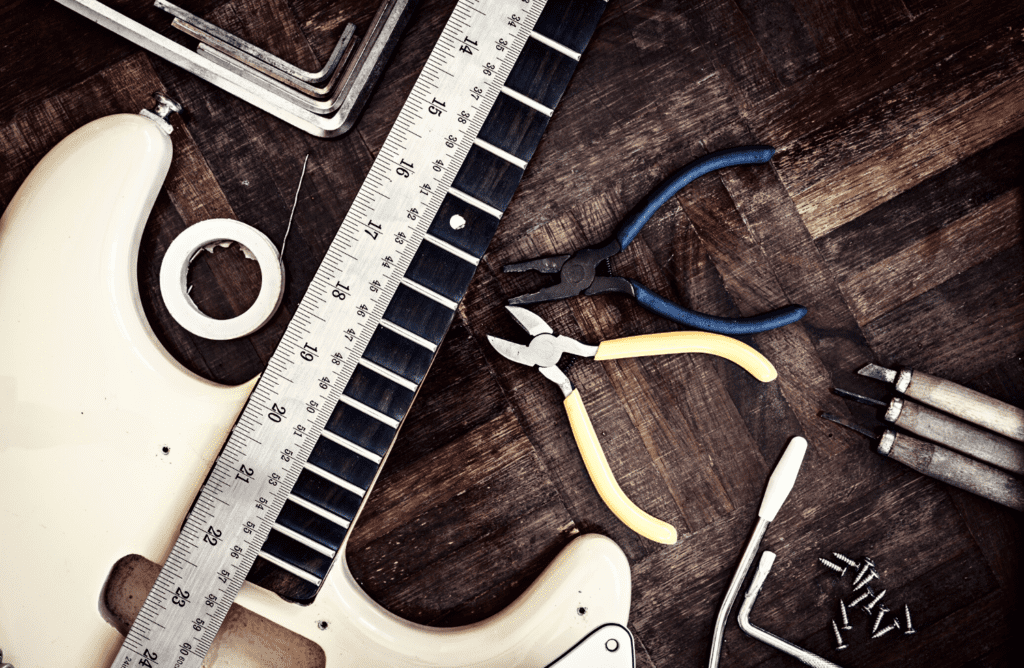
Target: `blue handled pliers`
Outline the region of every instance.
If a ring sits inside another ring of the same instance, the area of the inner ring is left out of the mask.
[[[625,294],[634,298],[647,309],[682,325],[727,335],[747,334],[769,330],[796,322],[808,312],[803,306],[791,305],[761,315],[744,318],[724,318],[692,311],[663,298],[636,281],[612,275],[598,275],[599,264],[605,274],[609,273],[609,259],[627,247],[660,207],[685,186],[700,176],[721,168],[738,165],[767,163],[775,151],[769,146],[743,146],[716,151],[689,164],[671,176],[654,191],[637,211],[626,219],[615,236],[603,244],[569,254],[545,257],[503,266],[505,272],[536,271],[542,273],[559,273],[559,283],[532,293],[509,299],[510,305],[524,305],[564,299],[582,294],[591,295],[614,293]]]

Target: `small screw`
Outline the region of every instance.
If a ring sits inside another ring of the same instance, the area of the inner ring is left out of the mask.
[[[900,624],[898,619],[894,619],[892,623],[888,626],[881,629],[876,633],[871,636],[872,639],[878,638],[893,630],[900,629]]]
[[[909,606],[905,604],[904,609],[905,620],[906,624],[905,635],[912,635],[916,633],[916,630],[913,628],[909,608]]]
[[[857,573],[854,578],[854,584],[855,586],[871,567],[869,563],[864,563],[861,567]]]
[[[839,628],[834,620],[832,620],[832,627],[836,640],[837,645],[836,650],[842,650],[848,647],[844,642],[840,633]]]
[[[849,621],[848,616],[847,608],[844,601],[840,599],[840,613],[842,624],[841,628],[844,630],[851,630],[852,628]]]
[[[871,630],[871,634],[873,634],[881,627],[881,623],[884,617],[890,610],[885,605],[880,605]]]
[[[887,592],[887,590],[883,590],[882,592],[877,595],[867,603],[865,604],[864,608],[866,612],[870,612],[874,607],[882,598]]]
[[[847,564],[849,566],[854,568],[858,568],[859,564],[857,562],[842,554],[837,552],[832,552],[833,555],[837,560]]]
[[[833,571],[839,574],[840,577],[844,576],[847,570],[848,569],[823,558],[817,558],[821,564]]]
[[[855,607],[870,596],[875,596],[873,591],[869,586],[865,591],[852,601],[849,607]]]
[[[877,572],[872,569],[858,582],[854,583],[854,591],[858,590],[872,580],[877,577]]]

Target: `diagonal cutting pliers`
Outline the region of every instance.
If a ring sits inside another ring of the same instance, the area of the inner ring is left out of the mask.
[[[719,150],[692,162],[672,175],[650,194],[639,209],[624,220],[616,235],[602,244],[567,254],[545,257],[503,266],[503,272],[536,271],[540,273],[559,273],[559,281],[556,285],[510,299],[510,305],[525,305],[564,299],[582,294],[589,295],[617,293],[631,296],[649,310],[682,325],[723,334],[740,335],[770,330],[795,322],[808,312],[803,306],[791,305],[756,316],[741,318],[726,318],[700,313],[683,307],[656,294],[635,280],[605,274],[609,274],[609,259],[629,246],[656,211],[681,189],[700,176],[724,167],[767,163],[775,152],[772,147],[755,145]]]
[[[660,543],[675,544],[678,533],[673,526],[650,515],[635,505],[620,488],[609,466],[580,395],[566,375],[557,365],[563,354],[606,360],[679,353],[705,353],[720,356],[735,362],[762,382],[770,382],[778,376],[775,368],[764,356],[743,342],[720,334],[698,331],[679,331],[637,336],[605,341],[596,346],[587,345],[568,337],[554,334],[552,329],[543,319],[525,308],[506,306],[513,319],[533,337],[528,345],[523,345],[488,335],[487,339],[499,354],[510,360],[524,365],[537,367],[541,374],[558,385],[565,397],[564,404],[575,440],[589,475],[603,501],[621,521],[638,534]]]

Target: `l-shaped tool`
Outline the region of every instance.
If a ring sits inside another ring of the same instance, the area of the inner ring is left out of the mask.
[[[599,269],[608,274],[610,258],[627,248],[657,211],[680,190],[697,178],[712,171],[730,166],[767,163],[775,152],[772,147],[752,145],[719,150],[693,161],[672,175],[650,194],[639,209],[624,220],[618,232],[604,243],[568,254],[539,258],[503,266],[503,272],[536,271],[540,273],[559,273],[559,283],[509,300],[511,305],[524,305],[565,299],[573,296],[617,293],[633,297],[648,310],[683,325],[716,333],[734,335],[755,333],[773,329],[795,322],[806,314],[807,309],[793,304],[756,316],[741,318],[726,318],[696,312],[669,301],[634,280],[612,275],[598,275]]]
[[[602,499],[620,520],[640,535],[660,543],[675,544],[678,533],[673,526],[648,514],[635,505],[619,487],[601,447],[579,392],[557,364],[563,353],[600,360],[605,360],[680,353],[705,353],[720,356],[735,362],[760,381],[769,382],[778,377],[775,368],[764,356],[743,342],[723,335],[696,331],[676,331],[604,341],[597,346],[587,345],[568,337],[554,334],[552,328],[540,317],[524,308],[505,306],[515,321],[533,337],[527,346],[488,335],[488,340],[498,352],[509,360],[529,366],[536,366],[542,375],[558,385],[565,397],[564,404],[576,442],[589,475]]]
[[[758,519],[741,557],[739,565],[730,582],[716,618],[708,664],[708,668],[718,668],[727,619],[744,580],[753,562],[762,539],[769,525],[774,519],[793,487],[807,448],[807,440],[798,436],[791,439],[778,464],[770,477],[758,513]]]
[[[841,668],[838,665],[752,624],[749,617],[759,592],[770,571],[776,556],[774,552],[764,551],[761,556],[757,569],[742,603],[738,616],[739,627],[747,634],[797,659],[803,663],[814,668]]]

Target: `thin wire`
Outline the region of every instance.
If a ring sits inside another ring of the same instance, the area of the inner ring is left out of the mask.
[[[309,154],[306,154],[303,165],[298,185],[295,194],[293,204],[280,250],[280,256],[283,257],[285,249],[286,242],[291,228],[301,189],[302,183],[308,162]]]

